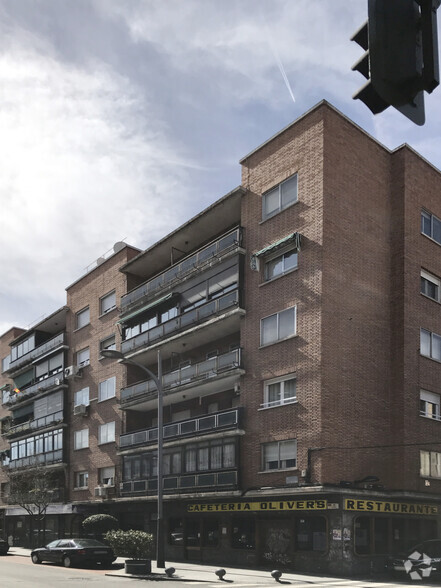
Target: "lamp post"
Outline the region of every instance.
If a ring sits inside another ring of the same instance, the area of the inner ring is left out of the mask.
[[[119,359],[122,363],[127,364],[134,365],[146,372],[154,382],[156,386],[158,394],[157,411],[158,442],[157,459],[157,530],[156,559],[158,568],[165,568],[164,555],[164,536],[163,513],[163,399],[162,376],[162,363],[160,351],[158,349],[157,358],[157,375],[141,364],[125,357],[124,354],[116,350],[102,350],[101,355],[106,358]]]

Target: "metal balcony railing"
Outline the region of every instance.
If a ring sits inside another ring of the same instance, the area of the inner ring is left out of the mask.
[[[228,371],[241,367],[241,350],[237,349],[232,351],[195,364],[191,365],[163,375],[163,389],[165,390],[203,379],[214,378]],[[153,380],[147,380],[128,387],[121,390],[121,403],[123,404],[143,396],[157,393],[156,387]]]
[[[176,281],[204,266],[208,262],[214,258],[223,255],[230,250],[240,246],[241,240],[241,229],[238,228],[176,264],[164,272],[143,284],[137,288],[123,296],[121,300],[121,313],[123,313],[146,297],[157,293],[163,288],[170,286]]]
[[[49,426],[49,425],[57,423],[63,420],[63,411],[61,410],[54,413],[35,419],[24,422],[16,425],[12,425],[7,432],[7,436],[14,436],[23,432],[26,432],[30,430],[34,430]]]
[[[141,347],[153,344],[155,342],[171,336],[177,332],[186,329],[203,322],[216,315],[230,308],[238,305],[239,301],[239,290],[233,290],[223,296],[208,302],[194,309],[184,313],[141,334],[122,342],[121,347],[122,353],[127,353]]]
[[[59,373],[52,375],[25,388],[21,390],[19,394],[10,392],[9,397],[4,404],[12,405],[25,399],[25,398],[33,396],[40,392],[43,392],[49,389],[62,384],[64,380],[63,371],[64,370],[60,369]]]
[[[19,458],[15,460],[11,460],[8,465],[9,469],[14,469],[24,467],[29,467],[44,464],[54,463],[63,461],[63,449],[58,450],[32,456],[28,456],[23,458]]]
[[[163,477],[163,487],[164,491],[179,491],[183,492],[192,489],[211,489],[216,490],[222,487],[226,487],[233,488],[237,486],[238,476],[237,468],[233,470],[214,472],[206,472],[202,473],[167,476]],[[120,495],[155,493],[157,490],[157,478],[125,481],[120,484]]]
[[[8,370],[10,372],[21,367],[54,349],[60,346],[65,344],[65,333],[60,333],[48,341],[41,345],[40,345],[29,352],[13,361],[11,361]]]
[[[182,421],[167,424],[163,426],[163,436],[164,440],[199,434],[232,428],[237,428],[240,422],[241,412],[241,408],[235,408],[229,410],[193,418]],[[156,442],[158,437],[158,429],[155,427],[148,429],[125,434],[120,436],[120,449]]]

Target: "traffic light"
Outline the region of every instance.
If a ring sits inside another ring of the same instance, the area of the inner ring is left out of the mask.
[[[380,113],[392,105],[419,126],[425,123],[424,105],[424,90],[431,93],[439,83],[438,47],[436,12],[441,0],[368,0],[368,20],[351,38],[365,50],[364,54],[352,68],[366,77],[368,81],[352,98],[363,101],[374,114]]]

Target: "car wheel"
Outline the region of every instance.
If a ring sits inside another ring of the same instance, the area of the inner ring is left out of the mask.
[[[41,562],[41,560],[38,554],[32,554],[31,558],[33,563],[36,564],[40,564]]]
[[[68,556],[64,556],[63,561],[63,563],[64,567],[68,568],[72,567],[72,561],[70,557]]]

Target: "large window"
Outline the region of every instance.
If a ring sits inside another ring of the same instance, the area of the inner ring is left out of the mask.
[[[440,395],[424,390],[420,390],[420,415],[426,417],[438,420],[440,420]]]
[[[436,277],[429,273],[421,269],[421,293],[425,295],[438,302],[440,302],[440,280]]]
[[[421,355],[440,361],[441,361],[441,336],[435,333],[433,333],[424,329],[420,329],[420,351]]]
[[[290,250],[265,261],[264,270],[264,279],[268,281],[285,274],[296,268],[298,264],[298,254],[297,250]]]
[[[10,361],[15,361],[22,356],[25,355],[34,349],[36,345],[35,338],[35,334],[33,334],[27,338],[11,348],[11,357]]]
[[[267,345],[292,336],[296,334],[296,307],[292,307],[280,312],[276,313],[265,318],[261,319],[261,345]]]
[[[63,353],[60,353],[46,359],[39,363],[35,367],[35,375],[37,380],[40,381],[63,370]]]
[[[423,210],[421,213],[421,232],[425,235],[431,238],[437,242],[437,243],[441,244],[441,220],[435,216]]]
[[[89,431],[86,427],[86,429],[75,431],[74,436],[74,449],[76,450],[85,448],[89,447]]]
[[[75,314],[77,315],[76,316],[76,328],[79,329],[85,326],[90,323],[90,314],[89,307],[88,307]]]
[[[79,367],[83,367],[90,364],[90,351],[88,347],[77,352],[77,366]]]
[[[325,517],[319,516],[304,516],[306,517],[296,518],[295,531],[295,549],[301,551],[325,551],[327,548],[327,543],[326,539],[327,535],[327,527]]]
[[[285,404],[291,403],[296,401],[296,380],[295,376],[291,375],[275,379],[269,380],[264,383],[264,401],[261,408],[269,408]]]
[[[420,451],[420,476],[424,477],[441,478],[441,453],[432,451]]]
[[[111,336],[105,339],[100,342],[100,351],[107,350],[116,350],[116,346],[115,335],[111,335]]]
[[[114,376],[104,381],[99,383],[99,396],[98,400],[103,401],[115,397],[116,383],[116,377]]]
[[[75,488],[87,488],[88,486],[88,480],[89,476],[87,471],[82,471],[80,472],[76,472],[75,475]]]
[[[100,484],[110,486],[114,486],[115,484],[115,466],[110,466],[108,467],[100,468],[98,474],[98,479]]]
[[[55,451],[61,450],[63,447],[62,429],[59,429],[33,436],[23,440],[11,442],[11,461],[18,459],[36,455],[49,453]]]
[[[116,308],[116,295],[115,291],[113,291],[103,296],[100,300],[100,314],[102,315]]]
[[[74,393],[74,406],[84,405],[87,406],[89,405],[89,387],[86,387]]]
[[[291,440],[267,443],[262,445],[262,468],[264,471],[271,470],[275,470],[295,468],[297,464],[297,441],[295,439]]]
[[[98,440],[99,444],[103,444],[115,441],[115,422],[113,421],[99,426],[98,435]]]
[[[276,214],[297,201],[298,195],[298,184],[297,173],[277,186],[262,195],[262,218],[264,220]]]

